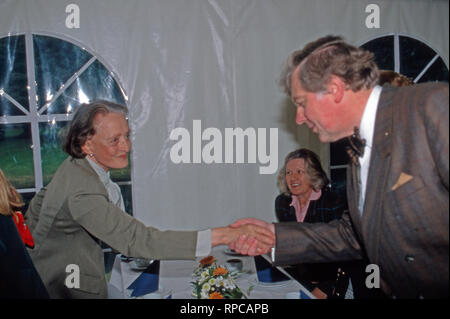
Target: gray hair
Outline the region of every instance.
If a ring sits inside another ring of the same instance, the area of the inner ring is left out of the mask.
[[[291,152],[286,156],[283,167],[281,168],[277,177],[277,185],[281,193],[291,197],[290,191],[286,182],[286,168],[287,164],[290,160],[297,159],[304,159],[305,163],[305,170],[311,182],[312,187],[315,191],[319,191],[330,183],[330,182],[326,174],[321,165],[318,155],[312,151],[308,149],[302,148]]]
[[[87,139],[95,134],[94,121],[95,116],[100,113],[102,114],[113,113],[119,113],[127,117],[128,111],[125,106],[108,101],[100,100],[87,104],[83,104],[78,107],[73,116],[73,118],[66,129],[62,147],[65,152],[75,158],[84,158],[86,155],[81,148],[85,143]]]
[[[302,65],[299,74],[300,85],[307,91],[316,93],[326,91],[326,87],[332,75],[340,77],[349,88],[355,92],[364,88],[369,89],[373,87],[378,83],[379,71],[374,59],[374,54],[362,48],[353,46],[345,42],[342,37],[329,35],[307,44],[302,50],[294,51],[286,61],[280,77],[280,85],[287,95],[291,97],[291,78],[294,71],[301,63]]]

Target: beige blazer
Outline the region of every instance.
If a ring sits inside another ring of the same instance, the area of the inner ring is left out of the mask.
[[[107,191],[96,173],[85,159],[76,159],[69,157],[61,164],[50,183],[33,198],[26,214],[26,219],[35,241],[35,248],[28,251],[48,291],[51,298],[107,298],[107,292],[103,255],[100,240],[126,256],[154,259],[195,259],[197,232],[185,231],[162,231],[146,226],[141,222],[127,214],[108,200]],[[70,264],[78,265],[80,270],[80,288],[66,288],[65,281],[67,276],[66,267]]]

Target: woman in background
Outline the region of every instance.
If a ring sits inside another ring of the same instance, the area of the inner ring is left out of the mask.
[[[318,156],[313,152],[307,149],[298,149],[288,154],[285,159],[284,166],[280,169],[278,177],[278,186],[281,192],[275,201],[276,218],[281,222],[292,221],[310,223],[327,223],[335,219],[339,219],[347,208],[346,201],[333,191],[329,185],[329,180],[320,163]],[[301,281],[316,297],[321,299],[332,298],[344,298],[348,285],[348,277],[340,263],[321,263],[319,264],[303,264],[295,265],[294,269],[297,280]]]

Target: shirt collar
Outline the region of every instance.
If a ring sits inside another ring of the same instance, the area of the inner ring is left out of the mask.
[[[376,85],[373,89],[366,104],[361,121],[359,129],[361,138],[366,140],[366,146],[372,147],[373,135],[376,117],[376,114],[379,100],[382,89],[382,86]]]
[[[97,174],[99,175],[100,179],[105,186],[109,181],[110,179],[110,172],[108,171],[106,171],[96,163],[87,156],[84,158],[86,158],[88,162],[92,167]]]
[[[311,201],[317,200],[321,197],[322,193],[322,191],[320,190],[316,192],[313,188],[312,190],[309,199],[309,201]],[[298,196],[291,195],[292,201],[290,205],[290,206],[294,206],[299,201],[297,197]]]

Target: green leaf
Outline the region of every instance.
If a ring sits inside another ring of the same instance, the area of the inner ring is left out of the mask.
[[[247,293],[248,297],[249,296],[251,292],[254,288],[254,287],[252,284],[248,289],[246,293]]]

